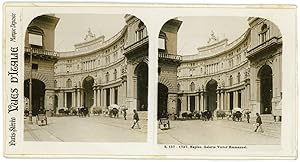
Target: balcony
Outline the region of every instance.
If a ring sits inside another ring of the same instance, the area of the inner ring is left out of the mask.
[[[270,39],[249,50],[247,53],[247,58],[254,58],[257,54],[265,52],[265,51],[274,50],[273,46],[281,45],[282,43],[282,38],[280,38],[274,37]]]
[[[124,48],[124,55],[127,55],[136,51],[138,51],[144,49],[146,47],[148,47],[148,37],[149,36],[145,37],[142,39]],[[148,48],[145,49],[148,50]]]
[[[176,62],[178,63],[182,61],[182,57],[181,55],[169,54],[168,53],[159,51],[158,54],[159,61],[169,61]]]
[[[57,59],[59,56],[58,52],[46,50],[44,49],[32,48],[32,51],[33,56],[36,56],[48,58],[52,58]],[[30,51],[31,49],[29,47],[25,47],[25,53],[29,55],[31,51]]]

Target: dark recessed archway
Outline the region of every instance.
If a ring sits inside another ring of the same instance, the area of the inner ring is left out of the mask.
[[[148,65],[144,62],[140,62],[135,69],[135,75],[137,78],[137,110],[140,111],[147,111],[148,101]]]
[[[265,65],[259,70],[258,75],[258,76],[260,80],[260,112],[263,114],[271,114],[272,112],[272,100],[273,94],[272,96],[273,91],[272,86],[272,70],[270,66],[269,65]]]
[[[166,115],[168,114],[167,110],[168,100],[168,87],[163,84],[159,83],[158,86],[158,108],[157,115],[158,119],[163,117],[167,117]]]
[[[217,86],[218,85],[216,80],[213,79],[209,81],[206,86],[207,98],[206,97],[207,101],[207,110],[211,111],[212,113],[217,107],[217,96],[216,92]]]
[[[91,76],[89,76],[85,78],[83,82],[84,98],[83,106],[88,107],[86,108],[91,108],[93,106],[94,100],[94,94],[93,90],[94,80]]]
[[[44,82],[41,81],[37,79],[32,79],[32,115],[34,116],[38,114],[40,112],[38,111],[42,111],[46,108],[44,106],[45,92],[45,86]],[[29,79],[28,79],[24,81],[24,96],[29,99]]]

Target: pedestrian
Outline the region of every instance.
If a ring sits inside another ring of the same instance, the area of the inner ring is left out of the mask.
[[[262,121],[260,116],[259,113],[256,113],[257,118],[256,119],[256,128],[254,132],[258,132],[257,131],[259,127],[262,133],[264,132],[261,125],[262,125]]]
[[[133,129],[135,126],[136,124],[139,130],[140,128],[139,124],[138,121],[139,123],[139,118],[138,114],[136,110],[133,110],[134,113],[133,118],[133,122],[134,122],[131,128]]]
[[[249,124],[250,122],[250,112],[248,112],[246,113],[247,121]]]
[[[123,112],[124,120],[126,120],[127,114],[126,109],[123,109]]]

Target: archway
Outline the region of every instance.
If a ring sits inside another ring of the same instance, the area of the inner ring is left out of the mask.
[[[140,62],[142,63],[139,63],[135,70],[135,75],[137,78],[137,110],[140,111],[147,111],[148,101],[148,65],[144,62]]]
[[[167,113],[168,99],[168,87],[163,84],[159,83],[158,86],[158,108],[157,115],[158,119],[163,117],[167,117],[166,116],[168,112]]]
[[[216,92],[217,86],[217,81],[216,81],[212,79],[212,80],[209,81],[206,86],[207,98],[207,110],[211,111],[212,113],[217,107],[217,96]]]
[[[272,70],[270,66],[269,65],[265,65],[259,70],[258,75],[258,76],[260,80],[260,110],[261,114],[271,114],[272,112],[272,100],[273,94],[272,96],[273,91],[272,86]]]
[[[94,94],[93,90],[94,80],[91,76],[89,76],[85,78],[83,82],[83,86],[84,94],[83,92],[84,98],[83,105],[89,109],[93,106],[94,100]]]
[[[39,110],[43,110],[45,109],[44,105],[45,93],[45,86],[44,82],[41,81],[37,79],[32,79],[32,115],[34,116],[38,114],[39,112]],[[29,98],[29,79],[28,79],[24,81],[24,96],[28,98]]]

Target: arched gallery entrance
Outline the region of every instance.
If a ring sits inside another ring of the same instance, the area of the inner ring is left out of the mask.
[[[263,114],[271,114],[272,112],[272,100],[273,94],[272,96],[273,91],[272,86],[273,86],[272,77],[272,70],[270,66],[269,65],[265,65],[259,70],[258,75],[258,76],[260,80],[260,113]]]
[[[89,109],[93,106],[94,100],[94,95],[93,91],[94,79],[90,76],[89,76],[85,78],[83,82],[84,98],[84,100],[83,105]]]
[[[209,81],[206,86],[207,98],[206,97],[207,103],[207,110],[208,110],[212,112],[217,108],[217,96],[216,92],[217,86],[217,81],[216,81],[212,79],[212,80]]]
[[[147,111],[148,103],[148,65],[144,62],[142,62],[138,64],[135,70],[135,75],[137,78],[137,110],[140,111]]]
[[[34,116],[38,114],[39,112],[39,110],[43,110],[45,109],[44,105],[45,93],[45,84],[40,80],[36,79],[32,79],[32,115]],[[29,79],[28,79],[24,81],[24,96],[28,98],[29,98]]]

